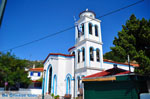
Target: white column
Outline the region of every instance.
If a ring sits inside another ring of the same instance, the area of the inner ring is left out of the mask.
[[[102,43],[101,30],[101,22],[98,26],[98,29],[99,41]]]
[[[88,38],[89,32],[88,28],[88,24],[89,23],[85,22],[84,27],[84,32],[85,30],[84,35],[84,39],[87,38]]]
[[[82,61],[82,49],[80,49],[80,64]],[[79,68],[81,68],[81,63],[80,66]]]
[[[94,49],[94,62],[98,61],[96,59],[96,49]]]
[[[100,64],[101,64],[100,68],[104,68],[103,65],[103,53],[102,46],[101,44],[100,55]]]
[[[78,55],[77,50],[75,50],[75,69],[76,71],[77,67]]]
[[[85,66],[89,67],[89,60],[90,62],[89,57],[89,47],[86,43],[85,50]]]
[[[92,24],[92,35],[95,36],[95,26],[96,25]]]

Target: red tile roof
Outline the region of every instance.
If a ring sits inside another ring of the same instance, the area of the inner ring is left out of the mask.
[[[86,78],[99,77],[107,76],[114,75],[119,75],[131,73],[129,72],[131,71],[127,71],[123,69],[119,68],[112,68],[101,72],[90,75],[89,75],[82,78]]]
[[[103,59],[104,62],[109,62],[118,64],[127,65],[128,65],[128,63],[124,63],[112,61],[113,60]],[[130,65],[135,67],[139,67],[139,64],[135,64],[131,63]]]
[[[63,54],[61,53],[50,53],[46,58],[43,63],[44,64],[50,55],[58,55],[68,57],[73,57],[74,55]]]
[[[28,70],[31,71],[39,71],[43,72],[44,70],[44,68],[42,67],[40,68],[32,68]]]
[[[75,48],[75,46],[74,46],[70,48],[69,47],[68,52],[70,51],[70,50]]]

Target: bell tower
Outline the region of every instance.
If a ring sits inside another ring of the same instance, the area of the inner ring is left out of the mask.
[[[101,21],[95,18],[96,14],[94,12],[90,11],[89,12],[87,8],[86,11],[81,12],[79,15],[80,19],[75,23],[76,27],[76,35],[75,40],[76,38],[76,44],[80,42],[81,41],[85,40],[89,40],[89,39],[93,41],[95,41],[101,43],[102,43],[101,34],[101,30],[100,23]]]
[[[75,24],[75,44],[74,48],[71,49],[70,52],[75,54],[75,66],[76,70],[81,70],[85,69],[87,74],[84,75],[87,75],[93,73],[94,73],[95,70],[99,70],[98,71],[102,70],[103,66],[103,56],[102,45],[101,28],[101,22],[100,20],[95,18],[96,16],[97,15],[93,12],[86,9],[86,11],[84,11],[79,14],[79,18],[80,18]],[[89,71],[91,73],[88,73],[88,69],[93,71]]]

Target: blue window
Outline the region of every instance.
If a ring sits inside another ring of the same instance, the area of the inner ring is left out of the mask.
[[[38,72],[38,76],[40,76],[40,72]]]
[[[30,72],[30,76],[33,76],[33,72]]]

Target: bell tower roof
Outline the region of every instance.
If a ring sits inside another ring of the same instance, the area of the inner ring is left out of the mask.
[[[80,18],[84,16],[86,16],[90,17],[95,18],[96,14],[92,11],[89,11],[88,8],[87,9],[79,14],[79,16]]]

